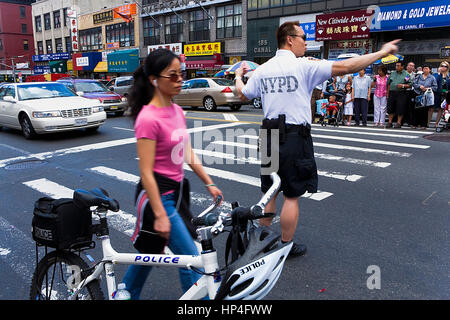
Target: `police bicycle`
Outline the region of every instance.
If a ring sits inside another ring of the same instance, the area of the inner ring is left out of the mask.
[[[197,227],[198,240],[200,240],[202,250],[199,256],[165,254],[118,253],[113,248],[110,241],[107,219],[108,210],[119,211],[118,202],[108,196],[106,191],[97,189],[89,191],[79,189],[75,190],[73,200],[95,208],[91,212],[99,217],[99,224],[93,224],[92,228],[102,245],[103,259],[94,265],[92,257],[84,251],[91,248],[80,250],[77,255],[76,250],[55,250],[48,253],[38,263],[32,279],[30,298],[36,300],[104,300],[105,298],[100,285],[101,275],[105,275],[109,300],[113,299],[117,289],[114,266],[118,264],[187,268],[203,274],[199,280],[186,292],[181,296],[180,300],[194,300],[206,297],[219,300],[261,299],[268,294],[279,278],[285,261],[292,246],[292,242],[282,243],[280,235],[269,228],[256,226],[254,220],[264,217],[264,208],[277,192],[281,182],[277,173],[271,173],[273,185],[263,196],[258,203],[248,208],[240,207],[237,202],[233,204],[231,213],[219,213],[212,212],[219,206],[220,198],[191,222]],[[216,250],[213,245],[213,238],[225,231],[227,227],[231,227],[229,239],[232,250],[226,251],[226,256],[231,252],[233,256],[229,265],[219,268]],[[81,256],[82,251],[94,266],[90,267]]]

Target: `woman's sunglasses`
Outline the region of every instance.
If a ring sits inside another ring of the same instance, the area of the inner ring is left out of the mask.
[[[181,73],[174,73],[167,76],[159,75],[158,77],[166,78],[170,80],[172,82],[178,82],[178,81],[180,77],[183,78],[183,74]]]

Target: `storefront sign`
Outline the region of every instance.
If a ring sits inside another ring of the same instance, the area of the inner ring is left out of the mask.
[[[37,62],[45,61],[62,60],[66,60],[70,59],[70,53],[53,53],[51,54],[37,55],[33,55],[32,57],[32,61]]]
[[[381,7],[377,7],[373,10],[374,14],[371,20],[370,28],[372,32],[389,31],[416,29],[440,27],[450,26],[450,4],[448,0],[431,0],[433,1],[411,3],[405,4]]]
[[[98,62],[102,61],[102,53],[100,52],[85,52],[81,53],[75,53],[72,55],[73,65],[73,70],[79,71],[83,70],[84,71],[93,71],[96,66]]]
[[[108,11],[96,14],[93,15],[93,24],[97,24],[106,22],[111,21],[114,19],[113,14],[113,10],[110,10]]]
[[[78,57],[80,58],[76,58],[76,63],[78,67],[84,67],[89,66],[89,57]]]
[[[201,56],[212,55],[216,53],[221,53],[221,43],[219,42],[213,42],[215,43],[210,43],[190,44],[184,45],[184,54],[187,56]]]
[[[24,62],[26,63],[17,63],[16,65],[16,69],[28,69],[29,67],[29,62]]]
[[[34,66],[33,70],[34,74],[38,75],[39,74],[51,73],[50,72],[50,66]]]
[[[182,54],[182,51],[183,47],[182,43],[171,43],[173,44],[168,44],[152,45],[147,47],[148,50],[148,54],[153,51],[157,50],[158,49],[165,49],[169,50],[178,55]]]
[[[229,59],[229,63],[232,65],[241,61],[242,59],[242,57],[240,56],[230,56]]]
[[[122,18],[120,14],[128,16],[135,15],[136,15],[136,4],[127,4],[129,5],[125,5],[114,8],[113,13],[114,11],[113,15],[114,19],[118,18]]]
[[[341,54],[346,54],[355,53],[361,55],[367,54],[373,52],[373,41],[368,39],[363,40],[359,40],[339,41],[330,41],[328,55],[328,59],[335,59]]]
[[[354,11],[320,15],[316,16],[316,40],[346,40],[368,38],[370,30],[368,26],[368,22],[372,14],[366,12],[366,10],[358,10]]]
[[[77,18],[70,18],[71,33],[72,51],[78,51],[79,49],[78,30],[78,25]]]
[[[306,36],[306,40],[309,41],[314,41],[315,39],[315,30],[316,24],[315,22],[312,22],[308,23],[300,23],[300,25],[302,28]]]
[[[107,62],[108,72],[121,72],[130,73],[135,71],[139,66],[139,49],[131,49],[129,50],[124,50],[112,52],[107,55]]]
[[[450,57],[450,46],[446,46],[446,47],[440,49],[440,58],[443,59],[449,59]]]
[[[120,47],[120,43],[118,42],[114,42],[112,43],[106,43],[106,49],[119,49]]]

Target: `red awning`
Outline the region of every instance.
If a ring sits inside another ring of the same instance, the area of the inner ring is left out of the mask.
[[[221,69],[222,63],[215,60],[198,60],[194,61],[187,61],[185,62],[186,66],[186,69],[207,70],[217,70]]]

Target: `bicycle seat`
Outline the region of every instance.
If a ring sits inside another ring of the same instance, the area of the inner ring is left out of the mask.
[[[104,190],[100,188],[95,188],[91,190],[75,189],[73,199],[75,203],[84,207],[99,206],[115,212],[119,211],[119,205],[118,201],[109,197],[108,193]]]

